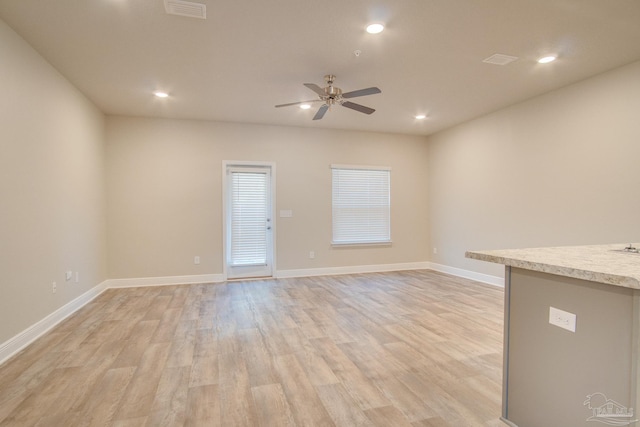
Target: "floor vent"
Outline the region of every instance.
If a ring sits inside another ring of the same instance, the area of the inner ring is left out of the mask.
[[[165,9],[167,14],[175,15],[194,18],[206,19],[206,6],[205,4],[190,2],[179,0],[165,0]]]
[[[518,57],[501,54],[497,54],[492,55],[489,57],[484,59],[482,62],[497,65],[506,65],[518,59]]]

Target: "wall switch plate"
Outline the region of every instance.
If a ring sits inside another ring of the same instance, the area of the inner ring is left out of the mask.
[[[309,253],[309,257],[310,259],[314,259],[315,257],[315,253],[314,251],[310,251]]]
[[[73,273],[72,271],[66,271],[66,275],[65,277],[66,281],[70,281],[72,279]]]
[[[200,265],[200,258],[199,256],[195,256],[194,259],[194,264],[198,265],[199,263]]]
[[[549,323],[572,332],[576,332],[576,314],[570,313],[550,306],[549,313]]]

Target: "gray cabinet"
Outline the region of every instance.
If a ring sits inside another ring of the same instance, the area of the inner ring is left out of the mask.
[[[632,412],[637,406],[637,329],[638,323],[637,290],[506,266],[505,303],[505,349],[503,388],[503,418],[509,424],[520,427],[539,427],[562,426],[573,427],[601,425],[631,425],[636,418]],[[576,315],[575,333],[550,323],[550,306]]]

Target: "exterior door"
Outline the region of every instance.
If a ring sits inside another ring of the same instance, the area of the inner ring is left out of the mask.
[[[226,273],[228,278],[272,277],[273,273],[272,175],[272,167],[263,165],[226,165]]]

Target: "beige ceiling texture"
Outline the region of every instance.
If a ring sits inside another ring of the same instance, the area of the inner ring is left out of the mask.
[[[640,59],[640,0],[192,0],[206,5],[206,20],[166,14],[164,0],[0,0],[0,17],[20,35],[106,114],[194,119],[391,132],[425,135]],[[316,95],[302,83],[314,83],[324,87],[323,75],[330,73],[338,76],[335,84],[345,92],[373,86],[379,87],[383,93],[351,100],[378,110],[370,116],[339,106],[333,107],[320,121],[311,121],[319,104],[306,112],[297,107],[273,108],[277,104],[313,99]],[[519,57],[515,62],[502,66],[485,63],[484,59],[496,53]],[[367,34],[364,27],[372,21],[383,22],[387,29],[378,35]],[[535,62],[539,57],[550,53],[558,55],[558,60],[545,66]],[[164,89],[171,97],[157,100],[151,92]],[[427,119],[420,121],[413,116],[427,113]]]

